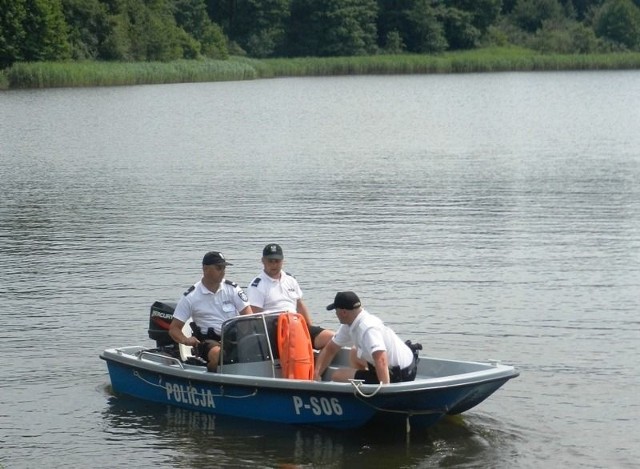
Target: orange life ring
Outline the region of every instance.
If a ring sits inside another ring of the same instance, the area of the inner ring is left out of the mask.
[[[284,378],[306,380],[312,380],[314,375],[314,359],[312,343],[307,325],[303,316],[298,313],[290,312],[283,312],[278,319],[278,331],[277,342],[283,379]]]

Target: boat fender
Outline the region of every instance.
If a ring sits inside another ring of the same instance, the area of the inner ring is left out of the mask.
[[[277,327],[278,332],[277,339],[277,343],[279,354],[282,373],[282,378],[305,380],[313,380],[314,372],[314,361],[313,348],[308,328],[304,317],[298,313],[290,312],[284,312],[279,316]]]

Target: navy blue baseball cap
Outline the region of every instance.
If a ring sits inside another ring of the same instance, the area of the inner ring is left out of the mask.
[[[334,302],[326,307],[327,310],[342,309],[353,310],[361,307],[361,303],[359,298],[354,292],[350,291],[346,291],[344,292],[338,292],[335,297]]]
[[[222,253],[215,251],[210,251],[204,255],[202,263],[204,265],[233,265],[230,263],[228,263]]]
[[[284,259],[283,251],[280,245],[273,243],[265,246],[263,250],[263,257],[270,259],[277,259],[281,260]]]

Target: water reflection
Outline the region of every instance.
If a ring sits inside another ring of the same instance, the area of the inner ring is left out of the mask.
[[[254,467],[259,466],[276,467],[288,465],[297,466],[316,464],[328,467],[345,457],[345,445],[339,434],[333,434],[317,429],[295,427],[206,414],[168,406],[148,404],[125,398],[110,397],[104,415],[107,425],[106,432],[113,435],[113,442],[120,442],[122,435],[147,434],[145,441],[154,441],[155,454],[172,466],[183,465],[188,461],[188,466],[196,468],[216,465],[222,467]]]
[[[480,467],[485,461],[488,466],[508,454],[519,435],[502,428],[503,423],[481,415],[471,417],[451,416],[429,429],[413,429],[408,435],[401,432],[390,433],[382,424],[370,425],[356,431],[331,430],[313,427],[300,427],[213,415],[162,405],[152,404],[129,398],[110,396],[103,414],[107,444],[119,444],[125,436],[150,445],[136,450],[166,464],[202,468],[218,465],[222,467],[362,467],[431,467],[435,466]]]

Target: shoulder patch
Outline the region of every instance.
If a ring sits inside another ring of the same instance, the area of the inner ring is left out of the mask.
[[[195,285],[192,285],[189,289],[185,291],[183,295],[186,296],[190,293],[195,289]]]
[[[238,294],[239,298],[244,302],[248,302],[248,298],[245,292],[241,289],[239,289]]]
[[[238,286],[238,284],[229,280],[226,280],[225,278],[225,283],[234,287]]]
[[[252,283],[249,285],[253,287],[257,287],[261,281],[261,279],[260,277],[256,277],[252,282]]]

